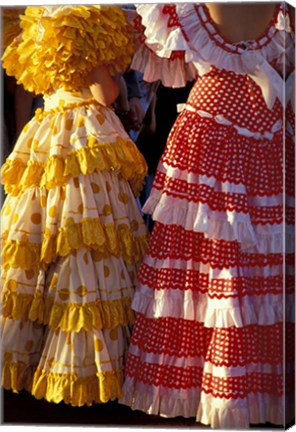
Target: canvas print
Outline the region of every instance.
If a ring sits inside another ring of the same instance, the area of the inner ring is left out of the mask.
[[[287,2],[246,2],[33,5],[1,7],[2,27],[2,61],[1,276],[1,374],[3,423],[184,427],[208,429],[290,428],[295,422],[295,271],[295,70],[295,9]]]

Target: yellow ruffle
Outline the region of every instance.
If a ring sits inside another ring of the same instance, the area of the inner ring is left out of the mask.
[[[11,356],[9,352],[4,353],[4,360],[2,363],[2,386],[7,390],[11,390],[16,393],[22,390],[26,390],[31,392],[34,372],[37,366],[28,365],[23,362],[14,362],[11,360]]]
[[[116,300],[104,301],[100,300],[90,303],[64,303],[54,302],[53,297],[47,297],[45,302],[40,292],[36,291],[35,296],[31,295],[7,290],[3,293],[2,306],[4,318],[9,318],[15,320],[21,319],[25,321],[28,320],[48,325],[51,329],[55,330],[59,329],[66,332],[78,332],[82,329],[88,331],[95,329],[99,330],[104,329],[110,329],[119,326],[133,325],[135,318],[134,313],[131,309],[131,299],[128,297]]]
[[[130,63],[135,49],[133,28],[128,23],[122,10],[117,6],[98,5],[88,6],[73,5],[53,8],[31,6],[26,8],[25,15],[21,17],[21,26],[23,30],[19,39],[12,42],[5,51],[3,57],[3,65],[9,75],[14,75],[21,84],[28,90],[36,93],[49,94],[53,92],[54,88],[63,88],[67,90],[79,89],[87,86],[86,78],[89,72],[95,67],[103,64],[108,65],[112,74],[126,70]]]
[[[44,398],[50,402],[58,403],[62,401],[73,406],[91,405],[94,403],[104,403],[110,400],[115,400],[121,396],[121,389],[123,378],[122,371],[118,370],[99,373],[93,376],[83,378],[79,378],[74,374],[69,375],[57,374],[44,371],[31,365],[29,366],[22,362],[12,362],[9,358],[9,353],[5,353],[2,368],[2,385],[5,389],[10,390],[16,393],[24,389],[31,393],[38,399]]]
[[[16,241],[7,241],[3,240],[3,244],[1,253],[2,255],[2,266],[5,268],[9,267],[16,268],[21,268],[24,270],[30,270],[40,266],[40,255],[41,247],[39,244],[35,244],[26,242]]]
[[[45,313],[45,324],[48,324],[50,328],[55,330],[60,329],[65,332],[69,332],[73,331],[78,332],[82,329],[89,331],[94,328],[101,330],[102,329],[108,329],[121,326],[133,325],[135,318],[134,313],[131,309],[131,299],[127,297],[122,299],[109,301],[103,301],[99,300],[92,304],[87,304],[83,305],[79,304],[74,304],[52,303],[51,298],[46,302]]]
[[[121,387],[123,379],[123,374],[121,370],[102,372],[95,375],[83,378],[78,378],[74,373],[70,375],[48,372],[38,368],[35,374],[34,379],[32,393],[35,398],[39,399],[44,398],[50,402],[58,403],[62,401],[73,406],[81,406],[86,405],[90,406],[95,403],[104,403],[118,398],[122,396]]]
[[[54,261],[57,256],[66,256],[70,254],[72,250],[77,250],[85,246],[94,249],[103,249],[106,253],[114,254],[115,250],[115,247],[107,249],[107,241],[108,229],[102,225],[99,219],[84,218],[80,223],[69,222],[67,226],[59,229],[59,232],[57,236],[53,236],[47,231],[45,232],[41,250],[41,254],[40,258],[41,262],[48,264]],[[114,238],[112,244],[113,246],[116,241],[117,237],[114,225],[112,225],[114,229]]]
[[[58,256],[66,256],[70,254],[72,250],[78,250],[85,246],[92,250],[94,260],[98,261],[112,255],[117,257],[122,256],[124,260],[127,264],[135,264],[142,259],[146,250],[148,241],[148,235],[135,237],[133,231],[127,224],[121,224],[116,228],[113,223],[107,224],[101,224],[99,219],[88,219],[82,219],[81,223],[74,223],[60,229],[57,236],[52,236],[47,230],[44,234],[44,239],[42,244],[31,243],[28,241],[7,240],[7,232],[3,234],[2,257],[2,263],[4,267],[21,268],[24,270],[30,270],[36,268],[41,268],[46,269],[50,263],[56,260]]]
[[[119,171],[124,179],[130,182],[134,192],[137,195],[143,187],[144,180],[147,173],[147,166],[143,157],[129,139],[123,139],[118,136],[116,142],[112,143],[89,143],[88,147],[83,148],[70,152],[66,159],[56,156],[51,156],[45,164],[34,161],[30,161],[26,164],[21,159],[17,158],[13,160],[7,159],[1,170],[1,180],[5,187],[5,192],[14,195],[16,195],[29,187],[36,186],[44,186],[49,189],[55,186],[60,186],[66,183],[70,176],[77,177],[81,174],[90,174],[96,171]]]
[[[31,295],[12,291],[8,289],[3,291],[2,296],[2,314],[4,318],[10,318],[16,320],[21,319],[26,322],[32,314],[35,318],[31,320],[37,322],[42,323],[43,318],[44,314],[44,309],[43,300],[40,292],[36,292],[34,297]],[[36,308],[36,304],[38,301],[38,308]]]

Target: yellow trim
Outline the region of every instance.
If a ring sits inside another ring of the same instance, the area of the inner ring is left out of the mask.
[[[20,267],[24,270],[31,270],[40,267],[40,250],[41,248],[39,244],[28,243],[24,243],[13,241],[5,241],[4,239],[1,253],[2,255],[2,265],[4,268],[7,267],[19,268]]]
[[[43,298],[41,292],[36,290],[35,295],[26,294],[7,290],[3,294],[3,317],[15,320],[29,320],[47,325],[54,330],[61,330],[67,332],[78,332],[82,329],[88,331],[94,329],[110,329],[119,326],[133,325],[135,319],[135,315],[131,308],[131,297],[125,297],[120,299],[107,301],[99,300],[90,303],[69,303],[55,302],[52,297]]]
[[[147,171],[147,166],[143,157],[139,152],[134,144],[128,139],[123,139],[118,136],[114,143],[99,143],[86,147],[71,151],[64,160],[61,156],[54,155],[48,158],[47,163],[43,163],[29,160],[27,164],[18,158],[14,159],[7,159],[1,170],[2,183],[5,185],[5,191],[7,194],[18,195],[21,191],[34,186],[41,187],[45,186],[48,189],[65,184],[71,176],[76,178],[81,174],[87,175],[97,171],[119,171],[125,180],[130,181],[135,194],[138,194],[142,188]]]
[[[33,302],[36,305],[37,297],[39,300],[39,311],[38,315],[34,316],[34,320],[41,323],[43,318],[44,312],[44,308],[42,302],[42,297],[40,293],[36,291],[35,296],[28,294],[16,292],[7,289],[2,292],[2,306],[3,308],[2,313],[4,318],[11,318],[15,320],[21,319],[26,322],[29,318],[29,315],[32,315],[31,311]]]

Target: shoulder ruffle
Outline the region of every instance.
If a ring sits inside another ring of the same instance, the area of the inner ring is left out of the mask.
[[[111,74],[125,70],[128,66],[134,52],[134,39],[133,31],[120,7],[114,6],[78,6],[43,7],[27,7],[25,13],[21,18],[22,34],[9,45],[3,56],[3,65],[9,75],[14,75],[17,79],[27,90],[39,93],[48,94],[61,87],[67,90],[79,89],[85,86],[86,75],[95,67],[102,64],[109,65]]]
[[[137,14],[133,20],[133,25],[138,35],[139,47],[133,59],[131,67],[136,70],[138,70],[144,74],[144,80],[151,82],[161,80],[164,85],[170,87],[180,87],[185,86],[187,81],[191,81],[197,77],[197,71],[193,64],[188,62],[188,56],[190,53],[190,49],[186,40],[183,35],[176,15],[174,15],[176,19],[174,23],[169,15],[176,11],[176,5],[152,4],[141,5],[137,5]]]
[[[278,81],[275,74],[268,66],[268,62],[276,60],[279,67],[285,65],[291,60],[294,44],[289,18],[284,6],[281,7],[265,34],[246,49],[237,44],[227,44],[217,32],[209,20],[202,4],[186,3],[182,4],[170,5],[159,4],[137,5],[138,18],[134,19],[134,26],[142,36],[140,39],[141,45],[133,60],[132,67],[144,73],[144,79],[148,81],[159,79],[166,85],[176,87],[184,85],[189,77],[193,79],[197,74],[202,75],[206,73],[214,66],[220,69],[224,69],[238,73],[254,74],[259,64],[263,74],[258,80],[259,82],[264,74],[263,80]],[[282,83],[277,83],[282,88]]]

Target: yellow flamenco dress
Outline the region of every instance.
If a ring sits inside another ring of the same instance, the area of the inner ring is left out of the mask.
[[[12,75],[28,90],[44,96],[44,106],[24,128],[11,154],[2,166],[2,181],[7,195],[2,210],[1,230],[2,244],[1,328],[2,386],[15,392],[26,389],[38,399],[42,398],[57,403],[63,401],[74,406],[90,405],[118,398],[121,394],[124,359],[134,318],[130,305],[134,290],[135,275],[147,245],[147,232],[135,199],[143,183],[147,170],[144,159],[126,133],[113,110],[102,106],[93,99],[87,87],[86,76],[96,65],[107,64],[112,74],[124,70],[129,64],[134,48],[131,30],[119,6],[59,6],[51,7],[33,6],[27,7],[20,19],[21,32],[6,49],[2,58],[7,74]]]

